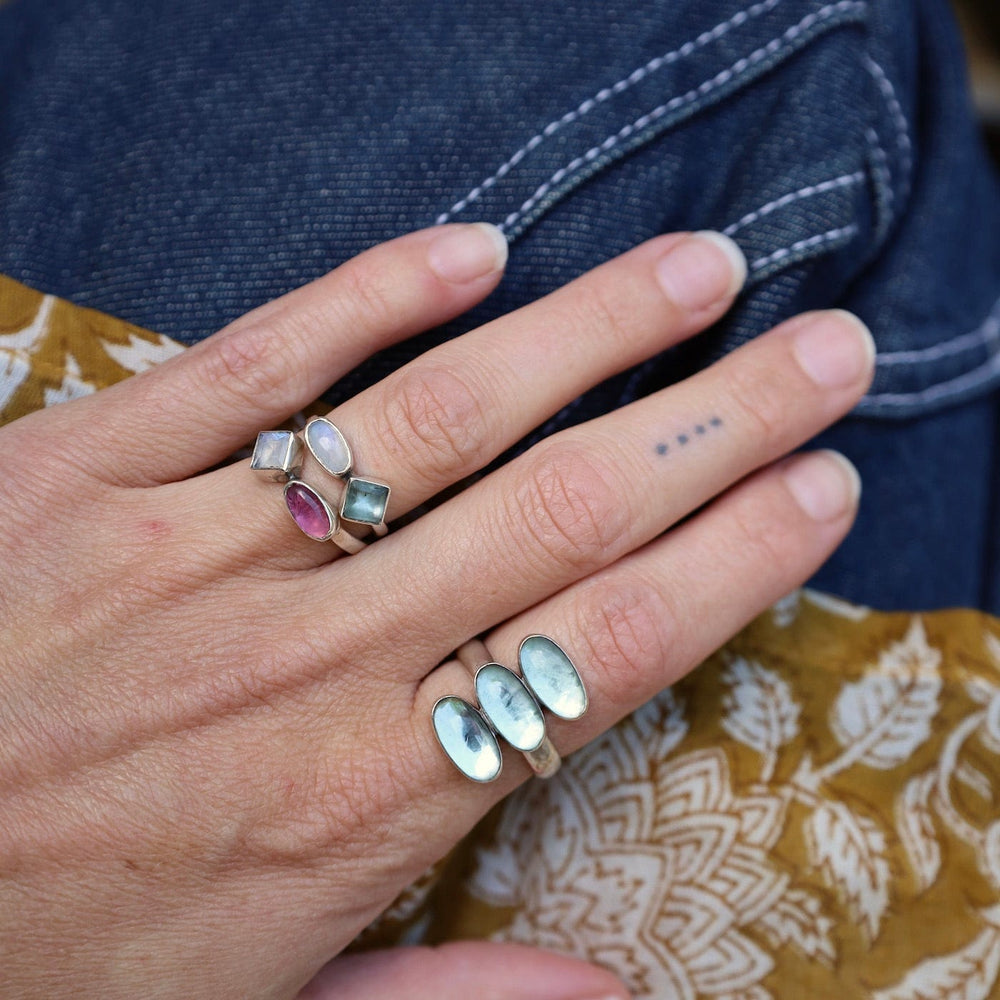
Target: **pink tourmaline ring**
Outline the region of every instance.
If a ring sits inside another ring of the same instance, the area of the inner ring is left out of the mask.
[[[366,547],[364,542],[342,528],[337,514],[319,492],[303,481],[293,478],[288,481],[284,489],[284,499],[292,519],[304,534],[317,541],[332,541],[348,554],[356,554]]]

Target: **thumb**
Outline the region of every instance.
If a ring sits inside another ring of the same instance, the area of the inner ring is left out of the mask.
[[[436,947],[406,947],[338,957],[329,963],[299,995],[298,1000],[470,1000],[602,1000],[626,1000],[630,995],[619,979],[598,966],[542,950],[519,945],[484,942],[455,942]]]

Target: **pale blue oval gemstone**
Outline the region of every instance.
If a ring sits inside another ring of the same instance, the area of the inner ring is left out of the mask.
[[[514,673],[497,663],[487,663],[476,672],[475,687],[481,711],[501,736],[517,749],[523,751],[534,751],[542,742],[545,736],[544,719],[541,710],[524,684]]]
[[[502,764],[501,752],[495,736],[482,716],[474,707],[458,697],[450,696],[438,700],[432,711],[432,720],[435,733],[443,749],[458,769],[470,779],[480,782],[490,782],[499,776]]]
[[[588,698],[582,679],[568,656],[555,641],[544,635],[531,635],[524,639],[519,648],[518,659],[522,674],[528,686],[541,703],[558,716],[565,719],[577,719],[587,711]]]
[[[346,440],[341,432],[332,422],[325,418],[313,418],[306,424],[304,435],[306,444],[319,463],[330,473],[335,476],[341,476],[348,473],[352,464],[352,455]]]

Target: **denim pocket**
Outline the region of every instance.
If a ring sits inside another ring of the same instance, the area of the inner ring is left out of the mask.
[[[855,309],[871,324],[880,350],[875,383],[857,412],[885,418],[912,418],[992,389],[1000,375],[996,350],[1000,334],[1000,210],[994,178],[982,158],[964,100],[962,54],[946,12],[936,2],[871,4],[862,0],[765,0],[748,6],[724,3],[645,8],[633,16],[651,51],[660,32],[672,45],[618,76],[606,75],[565,111],[535,122],[534,130],[436,218],[441,222],[482,215],[501,224],[527,263],[512,276],[539,293],[639,239],[670,229],[718,227],[741,243],[750,264],[749,287],[732,315],[695,348],[652,361],[618,387],[620,401],[685,374],[797,311],[834,305]],[[553,250],[563,266],[552,274]]]

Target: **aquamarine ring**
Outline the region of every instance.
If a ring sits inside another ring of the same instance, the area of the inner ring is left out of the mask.
[[[542,706],[563,719],[580,718],[588,708],[588,696],[578,671],[565,651],[547,635],[533,634],[522,640],[518,653],[520,676],[496,661],[480,639],[469,640],[457,650],[456,657],[473,674],[477,702],[475,706],[453,695],[438,700],[432,710],[432,723],[438,740],[445,752],[459,770],[474,781],[491,781],[499,776],[502,766],[498,736],[520,751],[536,775],[546,778],[556,774],[561,764],[560,756],[546,733]]]

